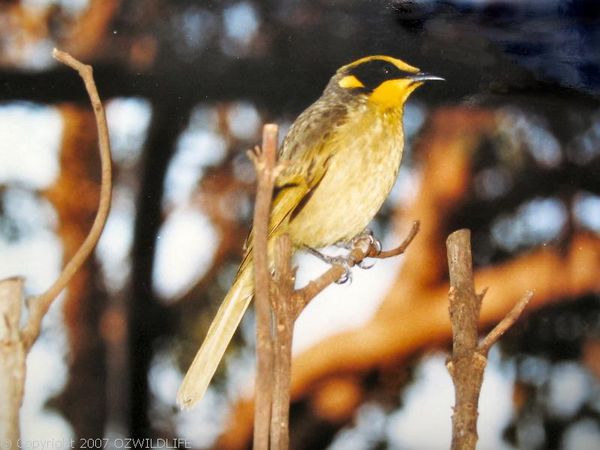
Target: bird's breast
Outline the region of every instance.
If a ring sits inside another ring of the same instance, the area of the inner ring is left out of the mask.
[[[394,184],[400,164],[403,150],[402,118],[400,112],[388,115],[376,114],[365,115],[357,120],[349,121],[331,144],[333,153],[326,172],[319,184],[312,191],[309,198],[298,213],[290,222],[288,231],[296,246],[322,247],[342,241],[348,241],[363,231],[381,207]]]

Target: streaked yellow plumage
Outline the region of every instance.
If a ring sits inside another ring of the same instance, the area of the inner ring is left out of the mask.
[[[364,231],[385,200],[395,181],[402,157],[403,145],[402,117],[404,104],[410,93],[425,81],[442,78],[420,73],[418,69],[390,56],[379,55],[362,58],[339,69],[331,79],[321,97],[301,114],[293,124],[280,149],[279,159],[285,162],[285,168],[278,178],[272,207],[269,231],[270,244],[278,234],[288,233],[295,249],[305,247],[318,248],[341,242],[348,242]],[[177,400],[180,406],[188,408],[201,399],[253,295],[253,275],[250,245],[232,287],[225,298],[179,390]]]

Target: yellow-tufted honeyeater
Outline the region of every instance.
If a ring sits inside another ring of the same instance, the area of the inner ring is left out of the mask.
[[[387,56],[369,56],[339,68],[329,82],[320,98],[303,112],[292,125],[279,151],[279,160],[285,163],[276,181],[269,226],[269,242],[271,247],[277,236],[287,232],[295,249],[324,247],[332,244],[348,242],[363,232],[382,205],[395,181],[399,168],[403,151],[403,107],[409,95],[426,81],[443,79],[436,76],[426,74],[400,60]],[[190,407],[201,399],[239,323],[253,296],[254,284],[251,248],[248,248],[232,287],[223,301],[202,345],[186,375],[178,393],[177,401],[181,407]]]

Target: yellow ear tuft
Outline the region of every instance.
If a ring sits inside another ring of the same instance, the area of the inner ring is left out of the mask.
[[[356,76],[352,75],[348,75],[344,77],[337,83],[340,87],[348,89],[353,88],[359,88],[364,87],[364,85]]]

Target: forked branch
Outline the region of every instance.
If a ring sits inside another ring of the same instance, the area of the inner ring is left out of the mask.
[[[483,340],[478,344],[478,327],[481,305],[487,288],[481,294],[476,294],[473,279],[470,234],[469,230],[459,230],[449,236],[447,242],[448,263],[450,279],[449,310],[453,334],[453,346],[452,355],[446,364],[455,386],[455,404],[452,419],[452,440],[451,449],[456,450],[474,450],[478,439],[477,432],[478,402],[489,349],[510,326],[517,320],[532,296],[532,291],[528,292]]]

